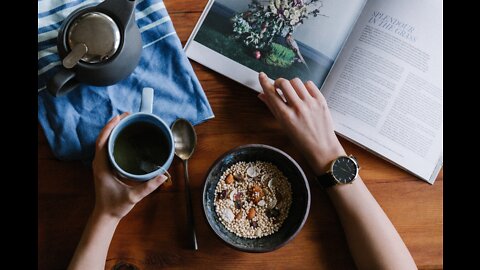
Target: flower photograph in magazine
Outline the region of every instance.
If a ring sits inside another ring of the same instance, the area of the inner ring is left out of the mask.
[[[194,40],[236,62],[258,72],[263,71],[271,78],[283,77],[289,79],[299,76],[303,81],[311,80],[320,87],[323,83],[344,43],[365,1],[356,0],[222,0],[215,0]]]

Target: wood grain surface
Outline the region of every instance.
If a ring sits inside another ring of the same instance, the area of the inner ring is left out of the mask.
[[[215,118],[197,126],[198,146],[189,163],[190,179],[199,250],[195,252],[187,249],[186,219],[182,163],[176,158],[169,171],[175,180],[173,189],[169,191],[156,191],[142,201],[120,222],[113,239],[107,257],[106,269],[355,269],[337,216],[328,198],[313,179],[307,163],[293,146],[269,111],[257,97],[255,92],[192,61],[195,71],[204,89],[215,114]],[[205,219],[201,205],[201,192],[207,171],[217,157],[231,148],[248,143],[264,143],[280,148],[296,159],[305,171],[310,182],[312,199],[309,217],[303,229],[292,242],[274,252],[259,254],[242,253],[227,246],[213,234]],[[443,169],[440,173],[434,185],[430,185],[347,141],[340,139],[347,152],[356,156],[362,166],[361,174],[364,181],[395,226],[408,247],[420,269],[443,269]],[[65,162],[56,160],[50,150],[40,125],[38,135],[38,269],[65,269],[71,258],[94,203],[94,192],[91,168],[79,162]],[[182,44],[186,42],[207,1],[203,0],[164,0]]]

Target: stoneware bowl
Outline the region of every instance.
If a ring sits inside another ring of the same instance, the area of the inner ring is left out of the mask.
[[[308,182],[303,171],[296,161],[282,151],[271,146],[259,144],[249,144],[231,150],[224,154],[214,162],[207,175],[204,186],[203,193],[203,205],[204,213],[209,224],[215,234],[227,244],[236,249],[247,252],[267,252],[275,250],[286,244],[294,238],[303,226],[308,216],[310,205],[310,191]],[[271,235],[254,239],[240,237],[227,230],[221,222],[215,211],[214,198],[215,200],[215,188],[223,172],[229,167],[239,161],[251,162],[254,161],[263,161],[270,162],[276,166],[287,177],[291,184],[292,190],[292,202],[288,216],[279,230]]]

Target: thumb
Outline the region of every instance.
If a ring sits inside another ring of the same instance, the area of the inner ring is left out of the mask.
[[[132,191],[136,197],[140,200],[142,199],[151,193],[156,189],[168,179],[169,178],[164,175],[160,175],[140,185],[135,186],[132,190]]]

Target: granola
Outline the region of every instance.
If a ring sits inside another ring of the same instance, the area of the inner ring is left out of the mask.
[[[215,210],[222,224],[230,231],[241,237],[250,238],[258,238],[272,234],[280,229],[288,214],[292,200],[292,194],[290,182],[276,166],[268,162],[257,161],[253,162],[238,162],[234,164],[225,171],[220,178],[215,190]]]

